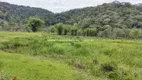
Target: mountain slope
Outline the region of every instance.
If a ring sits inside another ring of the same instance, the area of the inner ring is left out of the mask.
[[[50,24],[50,20],[49,22],[50,18],[55,14],[50,11],[44,9],[31,7],[27,6],[22,6],[11,4],[4,2],[0,2],[0,11],[2,11],[5,15],[5,17],[0,19],[4,19],[9,22],[12,22],[20,24],[25,24],[27,19],[32,16],[41,18],[41,19],[45,20],[47,26],[48,25]]]
[[[115,1],[111,3],[105,3],[96,7],[89,7],[80,9],[76,9],[61,13],[59,16],[65,16],[60,18],[59,19],[60,21],[61,19],[61,22],[72,24],[77,23],[82,27],[101,27],[107,25],[111,26],[111,27],[128,28],[134,28],[132,27],[142,28],[142,6],[140,5],[132,5],[131,3],[125,2],[127,3],[121,2],[123,3],[116,1]],[[58,19],[58,16],[57,18]]]

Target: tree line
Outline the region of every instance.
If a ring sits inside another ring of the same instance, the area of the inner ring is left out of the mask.
[[[131,4],[132,3],[115,1],[111,3],[105,3],[101,5],[94,7],[89,7],[81,9],[76,9],[65,12],[55,14],[47,10],[36,8],[21,6],[14,5],[6,3],[0,2],[0,30],[13,31],[31,31],[35,32],[43,30],[48,30],[48,32],[60,35],[64,35],[81,36],[96,36],[100,37],[119,38],[141,38],[141,34],[142,34],[141,30],[142,26],[142,5],[140,4],[133,5]]]
[[[52,26],[49,28],[48,27],[48,32],[52,33],[50,34],[65,35],[80,36],[86,36],[95,37],[93,36],[98,37],[113,38],[125,38],[138,39],[142,38],[142,30],[140,29],[135,28],[131,29],[122,28],[124,29],[117,28],[113,28],[109,26],[106,26],[104,29],[100,30],[97,28],[91,27],[87,28],[83,28],[76,24],[72,25],[65,24],[61,23],[57,23],[59,24],[56,24]]]

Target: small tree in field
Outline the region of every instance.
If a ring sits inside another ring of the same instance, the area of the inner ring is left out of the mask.
[[[33,32],[37,32],[38,30],[38,28],[42,27],[44,23],[44,21],[38,18],[36,18],[30,17],[28,20],[28,25],[31,29]]]
[[[57,28],[57,33],[58,35],[62,35],[64,30],[64,26],[63,23],[59,23],[55,25],[56,30]]]

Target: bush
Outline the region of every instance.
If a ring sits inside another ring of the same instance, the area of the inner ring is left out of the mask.
[[[50,33],[55,33],[56,31],[56,30],[55,26],[51,26],[49,29]]]
[[[136,29],[132,29],[130,33],[129,34],[130,38],[131,38],[135,39],[140,38],[140,33],[141,35],[140,30]]]

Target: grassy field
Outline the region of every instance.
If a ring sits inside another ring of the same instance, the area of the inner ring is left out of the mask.
[[[20,80],[75,80],[128,80],[142,80],[142,76],[141,78],[142,72],[142,41],[140,40],[128,40],[120,39],[122,40],[116,39],[116,40],[91,37],[86,37],[60,36],[52,35],[45,33],[33,33],[11,32],[0,32],[0,73],[1,75],[10,79],[15,76]]]
[[[1,74],[2,74],[10,80],[15,76],[16,76],[18,80],[75,80],[80,79],[75,71],[73,70],[67,65],[66,64],[51,60],[42,60],[39,58],[23,56],[18,54],[13,54],[7,53],[0,51],[0,68]]]

